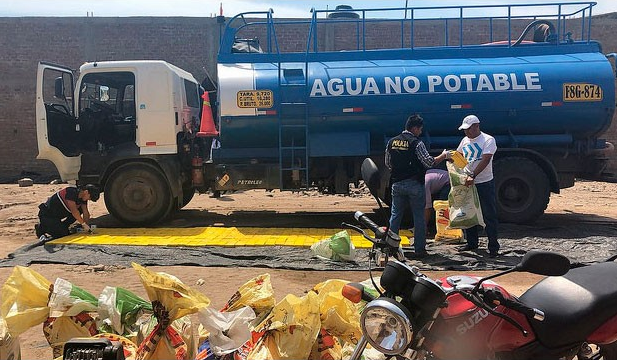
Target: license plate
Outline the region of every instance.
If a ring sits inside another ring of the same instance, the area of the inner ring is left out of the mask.
[[[597,85],[593,84],[583,83],[564,83],[563,86],[563,101],[601,101],[603,98],[603,91],[601,87]]]

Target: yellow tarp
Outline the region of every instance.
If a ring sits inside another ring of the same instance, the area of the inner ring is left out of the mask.
[[[295,228],[268,228],[246,227],[196,227],[191,228],[97,228],[94,234],[89,234],[78,233],[55,240],[50,243],[55,244],[102,245],[179,246],[285,246],[309,247],[314,243],[329,237],[341,229]],[[355,248],[371,248],[371,243],[356,232],[348,230]],[[406,237],[412,234],[407,231],[401,231],[402,244],[406,245],[410,242]]]

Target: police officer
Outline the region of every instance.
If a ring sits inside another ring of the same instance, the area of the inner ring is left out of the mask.
[[[426,242],[425,215],[425,189],[424,185],[426,169],[430,168],[444,160],[449,158],[449,152],[445,150],[438,157],[432,157],[419,137],[423,129],[423,118],[415,113],[407,119],[404,132],[389,140],[386,150],[386,164],[391,170],[390,182],[392,199],[390,225],[390,230],[398,234],[402,218],[407,207],[411,207],[414,224],[414,247],[415,253],[409,256],[420,258],[424,257],[428,254],[425,248]]]
[[[100,190],[96,185],[90,184],[78,187],[70,186],[59,191],[47,199],[47,201],[39,205],[39,215],[40,224],[35,225],[36,236],[40,238],[43,234],[48,234],[53,238],[60,238],[69,234],[69,226],[76,221],[79,223],[84,231],[90,231],[90,226],[87,224],[90,219],[90,214],[88,208],[88,201],[98,201],[100,194]]]

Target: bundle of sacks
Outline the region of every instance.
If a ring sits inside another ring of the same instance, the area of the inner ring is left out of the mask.
[[[114,287],[106,287],[98,298],[66,280],[59,278],[52,284],[40,274],[29,268],[16,266],[3,286],[2,295],[1,313],[11,334],[17,336],[33,326],[43,323],[43,333],[52,349],[54,358],[60,358],[63,354],[64,344],[70,339],[78,337],[103,337],[123,343],[125,359],[191,359],[195,357],[196,340],[189,315],[210,304],[208,298],[184,285],[176,277],[163,273],[154,273],[139,265],[133,264],[139,275],[149,297],[150,301],[145,300],[125,289]]]
[[[43,332],[53,351],[54,358],[62,358],[65,343],[72,338],[101,337],[122,343],[125,359],[177,359],[181,360],[230,359],[341,359],[349,357],[360,337],[359,315],[363,304],[353,304],[342,296],[341,289],[348,282],[341,280],[329,280],[315,286],[302,297],[288,295],[276,303],[268,273],[260,275],[248,281],[238,289],[220,311],[211,309],[208,297],[182,283],[178,278],[163,272],[154,272],[137,264],[133,264],[148,295],[149,302],[124,288],[106,287],[98,298],[68,281],[58,278],[53,284],[35,271],[26,267],[15,267],[2,288],[1,316],[5,319],[9,332],[16,337],[31,327],[42,324]],[[368,349],[365,358],[373,358]],[[191,320],[199,319],[198,324]]]
[[[448,196],[449,210],[449,222],[448,229],[467,229],[477,225],[485,227],[477,189],[475,185],[466,186],[465,181],[471,172],[465,159],[459,152],[453,152],[452,161],[447,162],[446,165],[448,170],[451,188]]]

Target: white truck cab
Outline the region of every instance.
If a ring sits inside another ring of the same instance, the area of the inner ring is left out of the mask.
[[[38,66],[36,106],[36,123],[39,154],[37,158],[53,161],[63,181],[74,181],[100,184],[104,189],[106,205],[111,212],[134,211],[136,216],[120,217],[130,223],[144,223],[169,211],[174,201],[182,198],[183,173],[176,167],[180,138],[189,135],[198,121],[201,107],[200,93],[203,92],[198,81],[189,73],[167,62],[146,60],[148,61],[117,61],[84,63],[79,70],[79,77],[74,81],[73,70],[63,66],[42,62]]]

